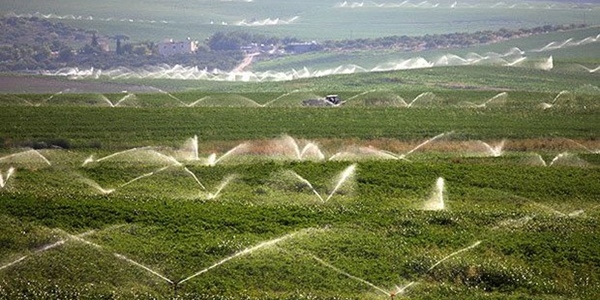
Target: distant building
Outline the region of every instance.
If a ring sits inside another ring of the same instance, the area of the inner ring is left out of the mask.
[[[240,47],[241,51],[247,54],[258,53],[272,53],[276,51],[277,47],[273,44],[266,44],[268,45],[255,43],[249,43],[251,44],[244,45]]]
[[[285,47],[286,52],[299,53],[304,53],[318,50],[319,46],[320,46],[317,42],[313,41],[312,42],[294,43],[287,44]]]
[[[189,37],[186,41],[173,41],[172,39],[158,44],[158,52],[163,56],[169,56],[179,54],[187,54],[196,52],[198,48],[198,41],[192,41]]]

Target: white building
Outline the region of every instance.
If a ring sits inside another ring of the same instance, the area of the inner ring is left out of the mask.
[[[173,41],[172,39],[158,44],[158,50],[161,55],[165,56],[169,56],[177,54],[187,54],[196,52],[198,48],[198,41],[192,41],[189,37],[186,41]]]

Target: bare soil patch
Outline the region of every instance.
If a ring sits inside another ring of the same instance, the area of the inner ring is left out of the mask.
[[[80,81],[71,80],[65,78],[34,76],[8,75],[0,75],[0,93],[15,94],[50,94],[57,93],[61,91],[65,93],[119,93],[125,90],[131,92],[139,93],[148,92],[154,92],[156,91],[146,86],[126,84],[102,82]]]

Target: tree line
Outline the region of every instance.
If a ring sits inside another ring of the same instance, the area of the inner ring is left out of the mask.
[[[400,35],[383,37],[379,38],[366,39],[334,40],[326,41],[322,43],[323,48],[330,51],[343,50],[391,49],[403,51],[417,51],[433,49],[454,48],[463,48],[481,44],[487,44],[504,40],[511,39],[533,35],[559,31],[571,30],[579,28],[583,28],[587,25],[581,24],[570,24],[566,25],[546,25],[532,28],[510,29],[502,28],[495,31],[490,30],[473,32],[460,32],[445,34],[427,34],[423,36],[412,36]]]
[[[157,43],[152,41],[132,42],[126,42],[131,38],[121,34],[110,36],[101,36],[96,31],[77,28],[59,22],[55,23],[35,17],[28,18],[10,17],[0,18],[0,72],[15,71],[28,71],[53,70],[65,67],[93,68],[107,69],[119,67],[136,67],[165,64],[173,65],[177,64],[203,67],[210,70],[215,69],[229,70],[235,67],[243,58],[243,54],[239,49],[214,51],[203,44],[195,53],[169,56],[163,56],[158,53]]]

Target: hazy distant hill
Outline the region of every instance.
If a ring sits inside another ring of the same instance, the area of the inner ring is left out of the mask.
[[[124,1],[109,0],[100,2],[89,0],[58,0],[54,1],[30,0],[26,1],[9,1],[0,8],[4,13],[60,20],[81,28],[95,29],[104,34],[121,33],[134,37],[135,41],[190,38],[203,40],[217,31],[244,31],[282,37],[291,36],[310,41],[373,38],[396,35],[415,36],[429,34],[445,34],[457,32],[471,32],[488,30],[530,28],[547,25],[572,24],[597,24],[600,20],[599,2],[590,1],[585,10],[579,9],[584,1],[509,1],[489,0],[478,1],[430,0],[414,0],[402,1],[396,0],[362,1],[325,0],[287,1],[270,0],[250,1],[237,0],[225,1],[202,0],[192,1],[188,0]]]
[[[284,50],[286,41],[313,41],[332,55],[345,55],[350,51],[390,50],[404,53],[427,50],[466,48],[473,45],[493,43],[504,40],[590,24],[600,21],[600,4],[585,4],[586,9],[580,9],[582,1],[449,1],[394,1],[368,2],[327,0],[323,1],[284,2],[272,0],[251,1],[165,0],[148,1],[135,0],[126,2],[110,0],[101,3],[89,0],[62,0],[52,1],[33,0],[24,2],[10,2],[3,4],[1,14],[8,16],[0,34],[0,71],[55,69],[70,67],[105,69],[117,67],[138,67],[161,64],[190,66],[210,70],[232,70],[243,60],[242,53],[237,49],[248,44],[249,40],[239,39],[241,35],[259,35],[275,38]],[[156,44],[166,39],[182,40],[188,37],[201,42],[199,54],[166,58],[156,55]],[[212,51],[208,41],[216,32],[231,39],[230,53]],[[254,61],[264,61],[273,59],[273,54],[263,54]],[[122,50],[116,51],[118,36],[124,36]],[[287,53],[274,52],[278,58],[287,58]],[[91,47],[94,31],[96,40],[99,46]],[[562,24],[576,24],[572,27],[562,28]],[[251,41],[259,45],[263,41]]]

